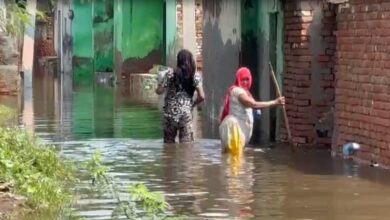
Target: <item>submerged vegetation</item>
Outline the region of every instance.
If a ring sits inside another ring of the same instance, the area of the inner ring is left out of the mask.
[[[162,219],[167,220],[180,219],[184,219],[184,217],[174,217],[169,211],[170,205],[165,200],[163,194],[152,192],[142,183],[137,183],[130,186],[127,192],[127,198],[123,200],[119,193],[119,189],[113,177],[110,176],[107,172],[108,168],[103,165],[100,152],[95,152],[91,159],[86,164],[86,168],[92,176],[92,183],[95,187],[95,188],[109,193],[113,199],[117,201],[118,205],[116,209],[113,211],[112,216],[116,218],[126,217],[126,219],[155,219],[153,220]]]

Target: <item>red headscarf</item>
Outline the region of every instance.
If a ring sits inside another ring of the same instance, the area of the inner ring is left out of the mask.
[[[251,73],[249,69],[245,67],[242,67],[237,70],[236,75],[235,81],[234,85],[230,86],[225,96],[224,102],[224,106],[220,120],[221,123],[225,117],[229,114],[230,110],[230,99],[232,90],[236,87],[240,87],[244,89],[250,97],[251,95],[250,90],[252,83],[252,78]],[[246,86],[243,85],[242,82],[245,78],[249,79],[249,84]]]

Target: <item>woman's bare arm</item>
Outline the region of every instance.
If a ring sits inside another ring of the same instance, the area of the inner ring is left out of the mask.
[[[205,95],[202,87],[198,87],[196,88],[197,94],[197,98],[194,102],[193,106],[195,106],[199,104],[205,100]]]
[[[284,105],[285,103],[285,99],[284,97],[280,97],[274,100],[266,101],[256,101],[251,97],[244,93],[244,94],[239,95],[238,99],[242,105],[243,104],[245,107],[250,108],[266,108],[271,107],[277,105]]]
[[[160,95],[164,93],[165,89],[161,84],[158,84],[158,85],[155,91],[156,93],[156,94]]]

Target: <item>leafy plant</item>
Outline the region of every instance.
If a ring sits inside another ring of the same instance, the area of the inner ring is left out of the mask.
[[[58,207],[71,201],[71,192],[67,189],[68,184],[76,180],[73,176],[73,168],[71,164],[66,162],[58,156],[58,152],[51,146],[44,146],[38,143],[34,136],[22,130],[14,128],[0,128],[0,180],[4,182],[8,182],[12,184],[15,192],[24,196],[27,198],[27,204],[34,208],[43,208]]]
[[[6,1],[7,17],[6,15],[5,21],[1,21],[1,23],[4,23],[6,32],[11,36],[16,38],[20,38],[24,32],[25,28],[31,25],[30,16],[31,15],[26,9],[26,3],[24,2],[15,3],[15,1]],[[36,13],[36,18],[39,20],[43,20],[47,19],[47,17],[45,13],[41,11],[37,10]]]
[[[58,153],[53,146],[42,145],[33,135],[23,130],[16,128],[10,128],[3,125],[0,128],[0,181],[12,184],[12,191],[17,194],[25,196],[27,204],[33,208],[58,208],[70,202],[72,198],[72,194],[69,189],[69,185],[77,181],[73,175],[74,171],[72,164],[59,157]],[[16,112],[9,108],[0,105],[0,118],[5,121],[14,115]]]
[[[0,105],[0,126],[5,126],[16,117],[16,111],[6,106],[2,105]]]
[[[115,181],[108,173],[108,168],[103,165],[101,159],[101,153],[97,150],[90,160],[86,162],[86,168],[92,177],[92,183],[94,186],[103,185],[103,189],[108,189],[112,198],[117,201],[118,205],[112,213],[113,217],[119,218],[122,214],[128,219],[183,219],[183,217],[172,217],[168,211],[170,206],[165,200],[163,195],[158,193],[152,192],[142,183],[133,184],[129,188],[129,196],[127,200],[122,200],[119,195],[119,188]]]

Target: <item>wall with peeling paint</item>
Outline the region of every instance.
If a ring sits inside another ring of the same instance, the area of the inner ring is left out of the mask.
[[[94,62],[94,72],[113,72],[113,25],[114,21],[113,16],[113,4],[111,0],[93,0],[93,40]]]
[[[114,35],[116,40],[115,43],[115,54],[116,63],[122,63],[121,67],[116,69],[117,74],[144,73],[148,71],[155,64],[159,64],[164,63],[164,19],[164,1],[158,0],[150,0],[146,1],[136,0],[118,0],[115,6],[115,13],[119,13],[115,17],[115,28]]]
[[[229,85],[234,82],[235,72],[239,65],[239,58],[241,43],[241,26],[240,22],[241,12],[240,1],[222,0],[203,0],[204,16],[203,41],[203,67],[204,87],[206,95],[206,99],[203,111],[203,120],[202,125],[205,137],[210,138],[214,138],[218,136],[219,115],[223,101],[223,97]]]
[[[165,57],[166,57],[165,61],[168,66],[174,66],[176,62],[177,44],[176,40],[177,38],[176,33],[177,35],[177,21],[176,17],[177,17],[176,11],[177,9],[176,0],[166,0],[165,11]]]
[[[92,82],[94,77],[94,72],[110,72],[115,71],[118,79],[122,79],[122,74],[139,73],[145,73],[155,64],[165,63],[165,35],[164,30],[165,12],[165,2],[161,0],[150,0],[146,1],[138,0],[119,0],[115,1],[105,0],[96,0],[90,1],[74,0],[72,5],[74,14],[73,27],[73,39],[74,77],[76,84],[79,82]],[[170,33],[170,42],[172,42],[172,30]]]
[[[76,84],[92,83],[93,77],[93,71],[94,67],[93,58],[94,54],[93,47],[94,49],[92,38],[93,40],[93,10],[92,6],[89,2],[80,0],[73,0],[73,9],[74,17],[72,23],[73,62],[73,79]]]

